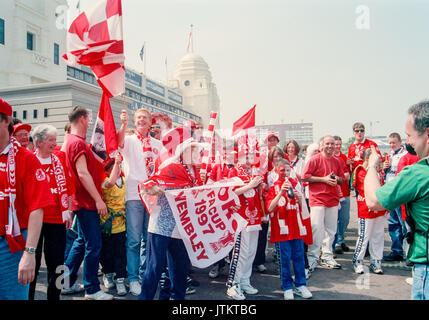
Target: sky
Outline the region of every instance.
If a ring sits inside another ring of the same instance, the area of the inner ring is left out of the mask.
[[[410,106],[429,97],[429,18],[429,1],[422,0],[176,0],[122,0],[125,55],[125,65],[142,73],[144,68],[138,54],[145,41],[147,76],[164,82],[173,76],[175,67],[186,52],[191,23],[193,27],[194,49],[208,63],[220,100],[220,124],[222,128],[232,128],[232,123],[256,104],[256,124],[269,124],[313,122],[315,140],[326,134],[340,135],[346,142],[352,135],[352,124],[357,121],[365,123],[367,135],[386,135],[396,131],[403,137],[407,110]],[[98,0],[80,0],[80,6],[83,11]]]

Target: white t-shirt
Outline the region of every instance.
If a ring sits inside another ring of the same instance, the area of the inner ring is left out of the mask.
[[[143,156],[143,145],[136,135],[125,135],[124,148],[119,150],[123,156],[124,169],[125,179],[127,186],[126,190],[125,201],[132,200],[140,200],[138,193],[138,184],[147,180],[148,176],[146,170],[146,160]],[[157,159],[160,153],[164,152],[162,142],[152,137],[150,139],[153,156],[153,163]]]

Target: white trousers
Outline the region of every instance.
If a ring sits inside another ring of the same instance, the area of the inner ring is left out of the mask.
[[[333,259],[332,246],[337,229],[338,210],[338,206],[328,208],[320,206],[310,207],[310,213],[312,230],[313,240],[313,244],[308,247],[308,260],[310,267],[315,265],[319,259],[320,254],[322,251],[321,259],[329,260]]]
[[[364,260],[366,249],[369,243],[370,261],[378,260],[382,260],[383,256],[385,234],[384,230],[386,222],[386,216],[382,216],[372,219],[359,219],[359,235],[356,244],[356,248],[353,257],[353,262],[356,262],[356,260]]]
[[[240,248],[239,251],[239,256],[237,262],[237,266],[235,271],[234,282],[241,284],[250,284],[250,279],[252,272],[252,267],[255,256],[257,251],[259,231],[247,231],[246,228],[241,232]]]

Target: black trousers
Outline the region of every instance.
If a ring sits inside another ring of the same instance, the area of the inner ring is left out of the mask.
[[[266,262],[265,257],[266,259],[265,252],[267,244],[267,238],[269,227],[269,222],[266,223],[262,222],[261,224],[262,230],[259,231],[258,242],[257,250],[254,261],[253,262],[253,266],[257,266],[265,263]]]
[[[34,300],[35,290],[38,276],[41,264],[42,252],[43,250],[47,271],[47,278],[48,282],[47,295],[47,300],[60,300],[60,294],[62,286],[61,278],[64,274],[64,269],[58,266],[64,265],[64,257],[66,233],[65,224],[43,223],[41,232],[36,252],[36,260],[35,279],[30,283],[29,294],[29,300]]]
[[[127,266],[126,253],[126,232],[120,232],[115,234],[107,235],[102,233],[102,247],[100,257],[100,261],[102,268],[103,274],[116,273],[115,279],[123,278],[127,278],[126,264]]]

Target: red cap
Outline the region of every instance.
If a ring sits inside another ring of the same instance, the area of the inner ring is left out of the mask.
[[[12,107],[6,101],[1,98],[0,99],[0,113],[2,113],[6,115],[11,117],[12,115]]]
[[[30,132],[32,127],[28,124],[19,123],[13,126],[13,134],[14,134],[20,130],[24,129],[25,130],[29,132]]]

